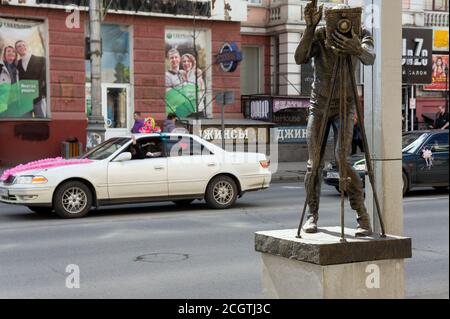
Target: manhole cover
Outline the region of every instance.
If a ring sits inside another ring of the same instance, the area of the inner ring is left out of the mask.
[[[152,254],[147,254],[136,257],[135,261],[138,262],[161,263],[177,262],[185,260],[189,258],[189,254],[171,253],[150,253]]]

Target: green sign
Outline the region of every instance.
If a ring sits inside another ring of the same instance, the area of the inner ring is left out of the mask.
[[[39,84],[37,80],[23,80],[13,84],[0,84],[0,118],[20,118],[33,110],[34,100],[39,97]]]
[[[167,113],[175,112],[178,117],[183,118],[188,116],[192,113],[196,112],[196,101],[195,84],[186,84],[179,87],[175,87],[171,89],[166,92],[166,103]],[[200,91],[198,94],[200,95]]]

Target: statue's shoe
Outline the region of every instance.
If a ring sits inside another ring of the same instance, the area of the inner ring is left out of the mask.
[[[355,237],[364,237],[371,236],[373,233],[370,227],[367,229],[368,228],[363,228],[358,226],[355,233]]]
[[[317,218],[314,217],[314,216],[310,216],[302,228],[305,233],[317,233],[318,228],[317,227]]]
[[[373,234],[372,229],[370,223],[370,218],[367,212],[362,212],[357,219],[358,223],[358,226],[355,233],[355,237],[364,237],[369,236]]]

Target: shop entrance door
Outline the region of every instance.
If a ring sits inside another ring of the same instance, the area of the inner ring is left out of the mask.
[[[105,139],[108,139],[112,137],[122,136],[130,133],[132,124],[132,111],[130,95],[130,84],[102,84],[102,113],[105,119],[105,126],[106,130],[105,135]]]

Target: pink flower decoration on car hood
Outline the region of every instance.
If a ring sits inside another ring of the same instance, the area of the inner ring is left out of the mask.
[[[87,159],[71,159],[67,160],[60,157],[55,158],[49,158],[36,161],[30,162],[26,164],[21,164],[13,168],[9,169],[4,172],[0,178],[0,181],[5,181],[11,176],[21,172],[35,170],[64,166],[70,165],[81,164],[87,164],[93,162],[93,160]]]

